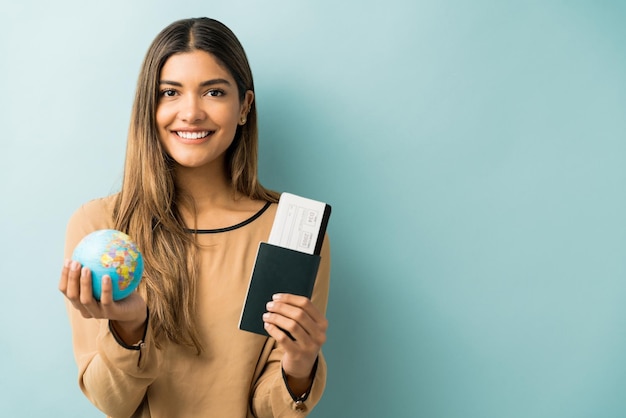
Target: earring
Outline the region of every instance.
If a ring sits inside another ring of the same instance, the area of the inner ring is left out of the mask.
[[[247,118],[244,116],[242,116],[240,120],[240,124],[243,125],[245,125],[246,121],[247,123]]]

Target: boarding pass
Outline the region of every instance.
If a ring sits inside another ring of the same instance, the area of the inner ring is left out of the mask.
[[[319,254],[324,237],[331,210],[331,205],[285,192],[281,194],[273,226],[268,240],[269,244],[275,245],[310,254]]]

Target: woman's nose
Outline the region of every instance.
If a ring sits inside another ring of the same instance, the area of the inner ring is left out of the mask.
[[[205,119],[207,115],[202,106],[200,97],[190,96],[183,100],[182,107],[179,113],[179,116],[182,121],[189,123],[195,123],[201,121]]]

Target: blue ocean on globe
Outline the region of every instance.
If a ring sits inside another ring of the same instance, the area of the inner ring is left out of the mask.
[[[142,255],[134,241],[126,234],[120,231],[112,229],[105,229],[92,232],[83,238],[74,250],[72,258],[91,270],[92,274],[92,283],[94,298],[99,301],[101,297],[101,283],[103,275],[110,275],[112,283],[113,297],[115,301],[123,299],[128,296],[136,289],[140,282],[144,267]]]

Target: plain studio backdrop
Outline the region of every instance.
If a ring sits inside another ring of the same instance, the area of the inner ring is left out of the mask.
[[[324,348],[329,365],[328,390],[312,417],[401,418],[602,418],[626,416],[626,7],[620,1],[456,1],[452,0],[328,1],[154,1],[2,0],[0,33],[1,149],[0,179],[2,248],[0,306],[0,416],[5,417],[101,417],[79,391],[63,297],[57,290],[66,222],[81,203],[116,191],[120,185],[129,115],[140,64],[151,40],[164,26],[182,17],[214,16],[232,28],[246,48],[255,77],[260,124],[260,177],[266,186],[328,202],[334,207],[329,229],[333,251],[328,341]]]

